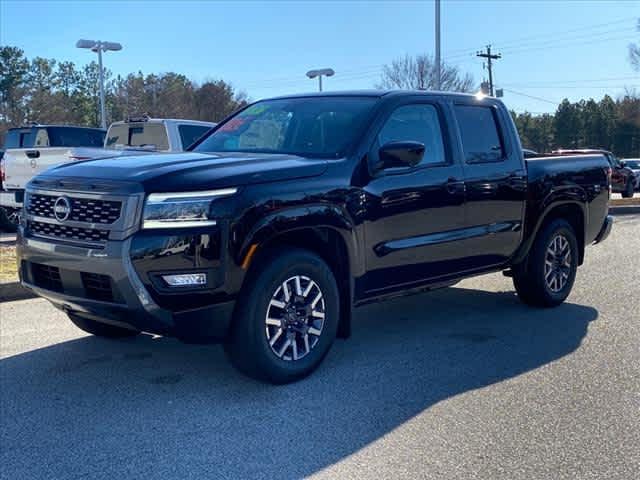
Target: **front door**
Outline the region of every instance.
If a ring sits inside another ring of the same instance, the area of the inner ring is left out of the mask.
[[[364,296],[373,296],[386,293],[398,288],[409,288],[457,270],[458,256],[455,245],[455,234],[464,224],[464,203],[465,199],[462,166],[454,161],[450,146],[451,138],[445,126],[445,113],[439,104],[417,101],[412,103],[398,105],[391,111],[378,132],[369,155],[369,165],[377,165],[379,147],[391,141],[416,141],[425,145],[425,153],[421,163],[415,167],[393,168],[371,172],[370,180],[363,188],[367,206],[367,216],[365,223],[366,264],[367,272],[363,280]]]

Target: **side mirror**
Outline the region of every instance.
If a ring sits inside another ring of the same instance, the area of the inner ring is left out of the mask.
[[[413,141],[398,141],[396,142],[389,142],[380,147],[379,152],[379,162],[378,167],[382,169],[404,167],[415,167],[422,161],[425,151],[425,144]]]
[[[625,166],[626,168],[626,162],[624,161],[619,161],[620,166],[624,168]]]

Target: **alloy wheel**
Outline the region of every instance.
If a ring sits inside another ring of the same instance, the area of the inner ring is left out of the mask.
[[[571,273],[572,263],[572,258],[570,244],[566,237],[559,233],[552,237],[552,238],[546,251],[544,273],[546,286],[552,293],[557,293],[563,290],[567,284]]]
[[[296,275],[284,281],[275,291],[268,305],[265,321],[265,330],[268,343],[272,351],[278,358],[288,361],[297,361],[307,356],[320,340],[325,321],[325,302],[323,293],[318,284],[309,277],[301,275]]]

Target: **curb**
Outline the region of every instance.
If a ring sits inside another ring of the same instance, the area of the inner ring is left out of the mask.
[[[5,302],[27,299],[37,297],[34,293],[29,290],[25,288],[18,282],[14,282],[10,283],[0,283],[0,303]]]
[[[625,206],[610,206],[609,210],[609,214],[616,215],[639,214],[640,214],[640,205],[629,205]]]

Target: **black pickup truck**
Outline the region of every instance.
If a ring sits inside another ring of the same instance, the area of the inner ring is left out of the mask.
[[[355,92],[284,97],[254,103],[223,121],[186,153],[86,161],[62,166],[34,178],[28,186],[18,241],[18,259],[22,283],[64,311],[80,329],[104,337],[128,337],[143,331],[174,336],[188,342],[223,341],[230,360],[245,374],[277,384],[300,379],[318,367],[336,337],[349,337],[353,307],[375,300],[451,285],[465,277],[499,270],[512,277],[521,300],[538,307],[556,306],[567,298],[588,245],[604,240],[613,224],[608,212],[612,170],[602,154],[525,159],[509,113],[499,100],[458,94],[415,92]]]

